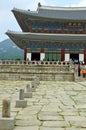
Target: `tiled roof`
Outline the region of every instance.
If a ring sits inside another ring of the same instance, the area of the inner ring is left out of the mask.
[[[72,40],[73,41],[74,40],[79,41],[83,41],[81,40],[86,41],[86,34],[55,34],[41,33],[33,33],[25,32],[21,32],[7,31],[6,33],[9,37],[9,35],[17,38],[19,37],[21,39],[25,39],[25,38],[29,39],[40,40],[55,40],[53,41],[58,40],[63,40],[68,41],[66,40],[70,41]]]
[[[24,10],[15,8],[12,10],[14,12],[26,14],[29,16],[27,17],[32,16],[40,17],[47,18],[59,19],[63,19],[78,20],[86,20],[86,7],[61,7],[47,6],[42,6],[42,5],[38,7],[37,11]]]

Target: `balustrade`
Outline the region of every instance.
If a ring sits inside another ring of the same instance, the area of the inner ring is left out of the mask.
[[[40,64],[39,63],[38,61],[28,61],[30,62],[22,60],[18,61],[14,60],[0,60],[0,65],[60,65],[63,66],[61,65],[66,66],[70,65],[70,62],[64,61],[66,62],[62,61],[40,61]]]

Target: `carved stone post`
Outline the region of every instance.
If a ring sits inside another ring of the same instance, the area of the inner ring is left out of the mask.
[[[4,98],[2,105],[2,117],[10,117],[10,101],[5,99]]]
[[[13,130],[14,128],[14,119],[15,118],[11,117],[10,112],[10,101],[5,99],[2,101],[2,117],[0,119],[0,130]]]
[[[26,88],[26,92],[24,93],[24,97],[27,98],[32,98],[32,89],[29,84],[28,86],[27,84]]]
[[[24,89],[20,89],[19,96],[19,100],[24,100]]]
[[[27,101],[24,100],[24,89],[20,89],[19,94],[19,100],[16,101],[16,107],[22,107],[23,108],[27,106]]]

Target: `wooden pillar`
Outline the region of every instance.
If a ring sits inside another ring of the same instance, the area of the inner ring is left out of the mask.
[[[44,53],[44,48],[40,48],[40,52],[43,53]]]
[[[31,29],[30,27],[29,32],[32,32],[32,28]]]
[[[27,54],[27,48],[24,48],[24,59],[26,62]]]
[[[84,51],[84,61],[86,65],[86,48]]]
[[[63,48],[61,51],[61,61],[64,61],[65,59],[65,50]]]

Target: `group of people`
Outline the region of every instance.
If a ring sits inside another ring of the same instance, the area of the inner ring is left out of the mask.
[[[81,65],[79,61],[78,64],[78,76],[81,76]],[[37,64],[40,65],[40,61],[36,61]],[[26,60],[29,61],[29,58]]]

